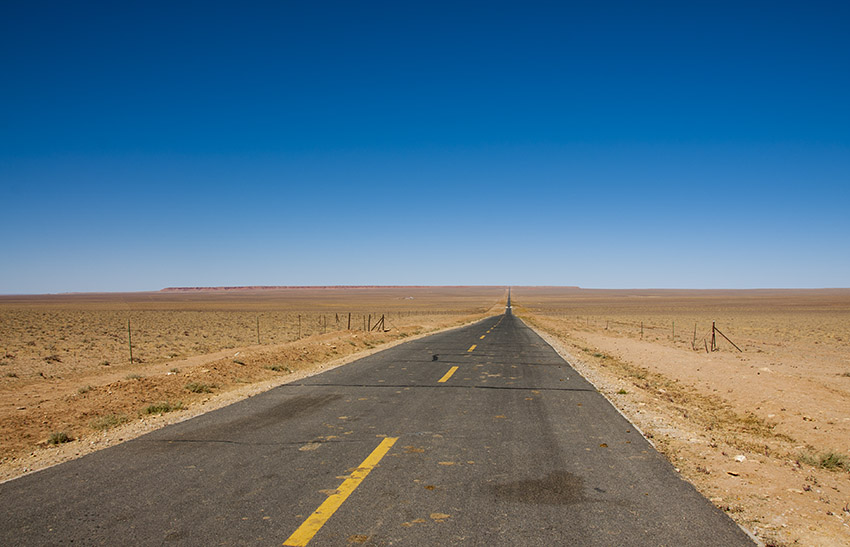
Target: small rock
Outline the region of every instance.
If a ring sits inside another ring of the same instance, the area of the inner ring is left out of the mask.
[[[746,461],[746,457],[743,455],[736,455],[734,459],[735,461],[740,463]]]

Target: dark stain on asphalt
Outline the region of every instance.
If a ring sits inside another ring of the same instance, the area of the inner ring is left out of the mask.
[[[338,393],[313,396],[304,395],[293,397],[261,411],[257,414],[240,417],[223,424],[217,424],[189,434],[175,437],[169,440],[175,441],[196,440],[203,441],[211,438],[230,439],[229,433],[235,433],[239,436],[255,431],[261,430],[288,420],[299,419],[316,412],[336,401],[342,399],[343,395]]]
[[[529,479],[497,485],[493,487],[496,499],[503,501],[507,501],[543,505],[566,505],[579,503],[587,501],[583,494],[584,490],[583,479],[571,473],[563,471],[554,471],[541,479]]]
[[[260,429],[265,427],[282,421],[300,418],[313,413],[322,408],[342,398],[341,394],[334,393],[332,394],[313,396],[297,396],[280,403],[263,411],[257,416],[248,418],[245,422],[245,427]]]

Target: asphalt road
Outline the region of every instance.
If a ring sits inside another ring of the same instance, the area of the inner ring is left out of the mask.
[[[222,409],[76,460],[0,485],[0,545],[90,544],[127,545],[203,544],[332,545],[753,545],[750,540],[730,519],[698,494],[599,393],[520,320],[509,314],[404,344],[295,384],[286,385]]]

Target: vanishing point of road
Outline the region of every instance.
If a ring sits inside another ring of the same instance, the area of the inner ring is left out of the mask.
[[[753,545],[748,536],[685,481],[613,406],[537,335],[506,308],[506,314],[407,343],[110,448],[0,485],[0,545],[480,545]]]

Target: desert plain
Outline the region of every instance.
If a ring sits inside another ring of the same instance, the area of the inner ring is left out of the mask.
[[[850,545],[850,290],[755,290],[751,291],[593,290],[565,287],[513,287],[513,311],[551,343],[656,445],[686,480],[767,545]],[[0,296],[0,480],[8,479],[93,451],[353,359],[405,340],[504,312],[506,287],[349,287],[218,290],[167,290],[149,293]],[[711,347],[712,323],[718,329]]]

